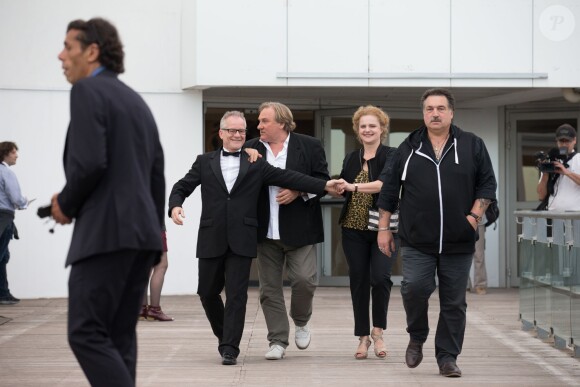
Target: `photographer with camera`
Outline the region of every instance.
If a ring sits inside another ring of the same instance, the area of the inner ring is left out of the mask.
[[[542,202],[537,210],[576,211],[580,211],[580,159],[575,151],[576,139],[576,131],[570,124],[563,124],[557,128],[556,133],[557,148],[551,150],[546,158],[539,154],[538,167],[542,173],[537,188],[539,198]]]

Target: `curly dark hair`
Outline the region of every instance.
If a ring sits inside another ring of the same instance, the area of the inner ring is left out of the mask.
[[[111,23],[104,19],[100,18],[93,18],[87,21],[81,20],[75,20],[69,23],[67,28],[67,32],[74,29],[80,31],[76,38],[81,44],[83,50],[89,45],[94,43],[98,45],[99,49],[99,61],[102,66],[118,74],[124,73],[124,63],[123,65],[124,55],[123,46],[118,34],[117,30]]]
[[[18,149],[17,145],[13,142],[6,141],[4,142],[0,142],[0,162],[4,160],[4,158],[14,150],[18,150]]]

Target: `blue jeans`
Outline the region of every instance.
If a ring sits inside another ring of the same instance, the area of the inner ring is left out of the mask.
[[[473,254],[433,255],[423,253],[411,247],[402,247],[403,279],[401,283],[401,292],[407,317],[407,327],[411,340],[422,343],[426,341],[429,332],[428,313],[429,299],[436,287],[435,274],[439,280],[439,289],[440,311],[435,340],[435,349],[437,361],[440,366],[447,361],[455,361],[461,351],[465,332],[467,303],[466,302],[466,290]]]
[[[9,242],[12,238],[13,232],[13,225],[9,224],[4,231],[0,236],[0,298],[8,297],[10,294],[7,277],[7,272],[6,267],[9,261],[10,255],[8,247]]]

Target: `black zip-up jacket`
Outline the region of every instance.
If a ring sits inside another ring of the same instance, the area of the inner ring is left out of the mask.
[[[399,147],[390,168],[388,168],[377,206],[389,212],[395,212],[399,197],[399,191],[402,185],[399,219],[399,234],[402,246],[409,246],[427,254],[469,254],[474,252],[476,233],[466,217],[471,210],[474,200],[480,198],[495,200],[497,184],[489,155],[482,139],[452,124],[449,138],[443,150],[441,159],[438,164],[427,136],[427,128],[423,126],[412,132]]]
[[[369,182],[380,180],[384,182],[386,174],[386,165],[391,163],[396,152],[396,148],[390,147],[380,144],[375,154],[374,158],[368,160]],[[362,169],[364,150],[358,149],[347,154],[343,161],[342,170],[339,178],[342,178],[349,183],[353,183],[356,177]],[[344,194],[346,200],[343,205],[339,219],[340,224],[346,215],[347,207],[352,195],[351,192],[346,191]],[[379,194],[373,194],[373,206],[377,205],[378,198]]]

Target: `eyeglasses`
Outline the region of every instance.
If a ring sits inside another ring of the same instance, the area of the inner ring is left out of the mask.
[[[247,129],[237,129],[221,128],[220,130],[226,131],[227,132],[231,135],[238,133],[241,135],[246,135],[247,131]]]

